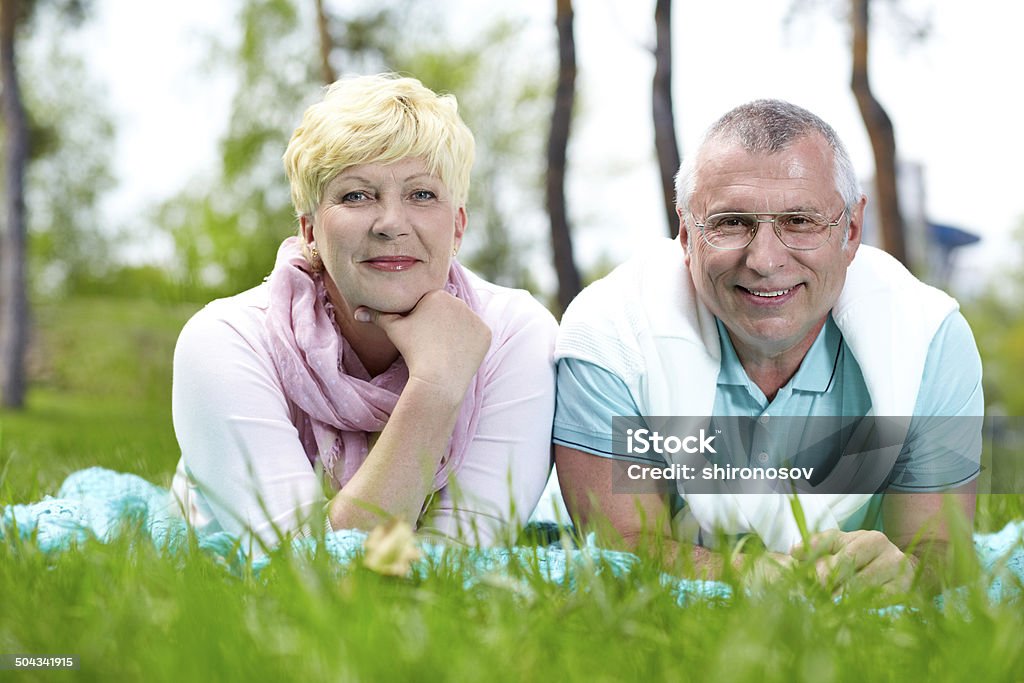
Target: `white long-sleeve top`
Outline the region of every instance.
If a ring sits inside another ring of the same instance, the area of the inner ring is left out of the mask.
[[[270,548],[278,543],[278,532],[308,533],[309,523],[330,495],[303,450],[296,427],[300,412],[286,398],[270,354],[266,320],[269,287],[266,283],[238,295],[209,303],[186,324],[175,348],[172,399],[173,422],[182,455],[171,488],[189,522],[202,531],[226,530],[246,538],[249,532]],[[497,286],[467,273],[481,303],[481,316],[492,332],[488,366],[477,429],[461,467],[446,486],[435,493],[419,529],[484,545],[496,541],[511,522],[525,523],[538,500],[549,474],[555,379],[552,352],[557,326],[552,315],[526,292]]]

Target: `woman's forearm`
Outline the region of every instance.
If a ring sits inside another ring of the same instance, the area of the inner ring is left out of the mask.
[[[461,397],[455,398],[451,388],[410,378],[400,397],[388,422],[363,464],[349,482],[330,500],[328,514],[332,528],[370,529],[391,518],[398,518],[415,527],[424,502],[432,489],[435,474],[442,456],[447,450],[461,404]]]

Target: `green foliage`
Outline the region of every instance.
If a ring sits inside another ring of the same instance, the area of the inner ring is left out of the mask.
[[[153,238],[138,231],[142,221],[121,232],[101,224],[98,206],[113,182],[109,151],[114,143],[112,116],[104,107],[102,88],[90,78],[79,55],[62,40],[61,29],[87,18],[90,4],[74,0],[53,0],[26,4],[24,67],[34,154],[28,178],[31,265],[29,270],[36,294],[95,293],[115,295],[159,293],[162,298],[198,300],[235,293],[257,284],[272,268],[277,245],[297,228],[280,157],[303,109],[319,96],[316,33],[311,4],[294,0],[247,0],[239,5],[238,34],[211,46],[213,69],[229,73],[237,84],[225,135],[221,142],[221,164],[211,177],[199,178],[151,212],[151,222],[173,242],[174,254],[161,279],[156,269],[121,264],[117,248]],[[433,4],[417,0],[393,0],[387,3],[356,2],[337,9],[329,23],[335,42],[332,58],[340,74],[397,70],[417,77],[436,90],[455,93],[477,140],[477,159],[469,204],[470,226],[461,259],[488,280],[539,291],[540,287],[529,271],[546,243],[546,223],[540,203],[541,145],[550,87],[546,65],[538,65],[532,55],[515,55],[521,23],[499,19],[461,41],[452,40],[447,20]]]
[[[249,0],[238,15],[242,37],[237,47],[218,46],[223,67],[236,75],[239,85],[233,102],[228,130],[221,144],[222,163],[215,178],[195,183],[154,211],[154,222],[174,240],[175,254],[172,278],[176,287],[197,297],[229,294],[256,285],[270,270],[279,241],[295,231],[295,219],[280,158],[304,108],[318,97],[316,35],[311,3],[298,4],[292,0]],[[399,0],[383,5],[360,3],[345,7],[329,22],[336,46],[332,56],[342,75],[393,70],[413,75],[434,89],[457,94],[461,111],[477,138],[477,160],[469,203],[470,225],[462,259],[486,278],[503,284],[537,289],[527,269],[533,247],[519,234],[522,224],[544,224],[533,186],[540,175],[539,137],[546,104],[546,82],[534,64],[508,58],[519,26],[503,20],[483,29],[465,44],[454,44],[442,29],[442,17],[422,2]]]
[[[984,385],[986,402],[990,412],[1013,416],[1024,416],[1024,384],[1020,381],[1024,374],[1024,310],[1019,303],[1024,295],[1024,219],[1014,234],[1012,249],[1016,252],[1017,268],[993,278],[988,290],[979,298],[964,306],[964,314],[972,326],[984,365]]]
[[[988,288],[980,297],[963,305],[963,313],[972,327],[984,367],[983,380],[987,415],[994,419],[1007,415],[1000,438],[1001,443],[994,447],[983,465],[992,469],[988,474],[992,479],[993,490],[1019,493],[1024,485],[1020,464],[1020,446],[1024,441],[1020,419],[1024,414],[1024,385],[1020,380],[1024,375],[1024,311],[1019,303],[1024,293],[1024,218],[1014,234],[1012,248],[1016,253],[1017,266],[993,277]],[[995,528],[1019,514],[1023,496],[1001,493],[983,497],[985,505],[979,507],[976,523]]]
[[[116,235],[100,223],[99,203],[114,182],[110,162],[114,133],[111,114],[105,107],[102,88],[88,75],[83,59],[70,48],[66,38],[68,25],[83,22],[88,3],[72,2],[37,3],[20,44],[23,90],[30,123],[31,158],[26,179],[26,201],[29,235],[29,275],[35,292],[54,294],[73,290],[81,283],[103,277],[111,267]]]
[[[226,135],[221,142],[221,163],[215,178],[198,180],[155,210],[153,218],[159,229],[170,235],[176,248],[170,279],[178,290],[195,299],[229,295],[256,285],[272,268],[278,244],[296,229],[287,184],[280,158],[312,88],[314,52],[307,43],[296,42],[302,19],[295,3],[290,0],[251,0],[243,4],[239,14],[240,38],[238,46],[216,45],[213,50],[220,58],[218,67],[234,73],[238,84],[232,103]]]
[[[71,395],[117,398],[130,405],[140,402],[165,402],[169,396],[170,366],[175,340],[184,323],[199,307],[195,304],[168,305],[146,300],[121,300],[80,298],[64,302],[40,305],[36,308],[35,319],[37,332],[31,352],[32,373],[41,388]]]
[[[240,191],[236,197],[227,196],[228,190],[215,194],[208,194],[204,191],[186,192],[163,204],[156,213],[158,223],[170,230],[175,246],[177,263],[170,280],[190,299],[212,298],[230,295],[257,285],[272,269],[276,252],[281,241],[291,233],[292,213],[289,206],[269,199],[260,189],[252,189],[248,192]]]
[[[155,482],[168,483],[179,453],[170,422],[170,388],[173,345],[184,322],[199,307],[194,304],[170,304],[146,299],[124,300],[73,298],[45,302],[37,305],[29,361],[31,386],[25,411],[0,413],[0,498],[19,501],[38,500],[44,493],[53,493],[69,472],[95,465],[139,473]]]

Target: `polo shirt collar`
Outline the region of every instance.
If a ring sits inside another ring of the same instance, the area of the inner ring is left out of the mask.
[[[808,392],[822,393],[827,390],[832,379],[840,346],[842,342],[842,334],[830,314],[821,330],[805,356],[797,372],[787,385],[790,389]],[[722,358],[717,384],[751,387],[752,383],[741,364],[726,328],[722,322],[716,318],[720,339]]]

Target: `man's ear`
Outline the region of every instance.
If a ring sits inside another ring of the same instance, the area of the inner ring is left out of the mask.
[[[679,241],[684,253],[684,263],[688,268],[690,264],[689,241],[689,234],[686,221],[684,218],[682,208],[677,206],[676,209],[676,213],[678,217]]]
[[[859,200],[850,210],[848,223],[849,227],[846,245],[844,250],[846,254],[848,263],[852,262],[861,243],[862,237],[864,213],[867,200],[866,195],[861,195]]]

